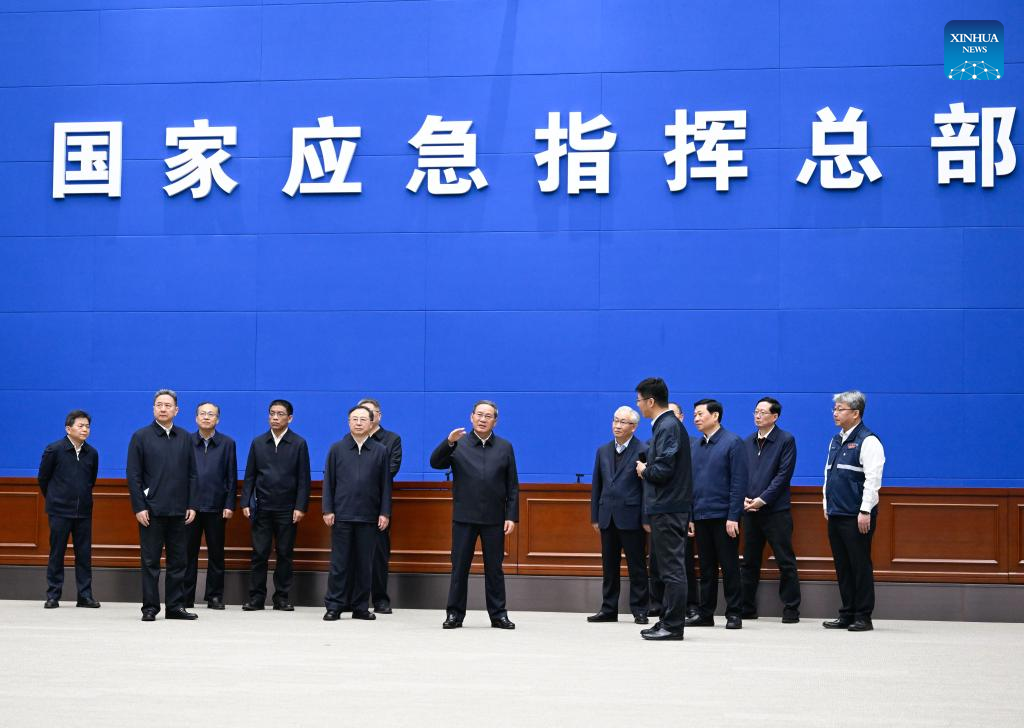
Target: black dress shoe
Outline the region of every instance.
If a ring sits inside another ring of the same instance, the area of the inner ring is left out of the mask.
[[[825,621],[821,625],[827,629],[848,629],[852,623],[850,620],[846,620],[838,617],[837,619]]]
[[[784,611],[781,621],[784,624],[792,624],[799,623],[800,619],[798,613],[785,613]]]
[[[641,612],[634,615],[634,623],[641,625],[645,625],[649,623],[648,617],[646,613]]]
[[[713,616],[703,617],[699,614],[687,618],[684,623],[686,627],[713,627],[715,623]]]
[[[663,626],[661,621],[659,619],[652,627],[645,629],[641,630],[641,635],[651,634],[660,630]]]
[[[376,615],[367,610],[354,610],[352,614],[352,618],[355,619],[371,621],[376,619]]]
[[[325,613],[323,617],[323,621],[336,621],[340,619],[340,612],[337,610],[332,610],[328,609]]]
[[[182,607],[177,607],[179,608],[169,609],[165,614],[165,619],[172,620],[193,620],[198,619],[198,615],[188,611]]]
[[[852,632],[861,632],[873,630],[873,625],[871,619],[856,619],[847,629]]]
[[[261,602],[249,601],[242,605],[242,610],[247,612],[252,611],[260,611],[265,609],[265,605]]]
[[[699,610],[694,608],[695,609],[688,609],[686,613],[686,618],[695,617],[695,616],[699,616]]]
[[[76,603],[76,607],[87,608],[100,608],[101,604],[97,601],[90,597],[85,598],[78,598]]]
[[[151,622],[155,621],[157,610],[147,609],[142,611],[142,616],[141,621],[146,622]]]
[[[388,605],[381,604],[383,605],[374,605],[374,613],[379,614],[383,614],[387,615],[393,613],[393,609]]]
[[[284,601],[278,601],[273,603],[273,610],[290,612],[294,611],[294,606],[290,602]]]
[[[742,629],[742,618],[735,616],[727,617],[726,629]]]
[[[447,614],[446,618],[442,625],[443,630],[461,628],[463,625],[462,619],[453,614]]]
[[[643,630],[641,635],[643,639],[653,641],[681,641],[685,638],[683,631],[673,632],[662,627],[657,630],[649,632]]]
[[[491,627],[501,629],[511,630],[516,628],[516,624],[509,620],[507,616],[503,616],[501,617],[491,619]]]
[[[610,622],[618,622],[618,615],[612,613],[600,612],[598,613],[587,617],[587,621],[591,623]]]
[[[213,597],[207,601],[207,606],[209,609],[220,610],[224,610],[225,606],[222,600],[218,597]]]
[[[47,599],[44,604],[44,609],[54,609],[60,607],[58,599]]]

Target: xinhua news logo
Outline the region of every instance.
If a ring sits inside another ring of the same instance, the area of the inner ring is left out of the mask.
[[[944,30],[944,64],[946,77],[952,80],[1001,80],[1004,70],[1004,31],[1002,22],[991,20],[955,20],[947,23]]]

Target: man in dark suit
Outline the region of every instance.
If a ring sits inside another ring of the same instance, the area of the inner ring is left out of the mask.
[[[371,596],[375,614],[392,614],[391,600],[388,590],[389,564],[391,548],[390,532],[391,518],[382,530],[377,531],[377,539],[374,554],[371,584]],[[387,449],[390,475],[392,483],[400,470],[402,459],[402,439],[397,433],[386,430],[381,426],[381,410],[379,402],[374,399],[367,398],[360,401],[357,405],[367,407],[373,415],[374,428],[369,436]]]
[[[797,451],[794,436],[775,425],[781,413],[781,402],[771,397],[763,397],[755,404],[754,417],[756,432],[747,437],[744,445],[748,462],[748,483],[744,499],[743,531],[744,537],[744,556],[741,570],[743,597],[742,618],[758,619],[757,594],[765,542],[770,545],[780,573],[779,594],[783,604],[782,623],[798,623],[801,595],[796,559],[792,543],[793,526],[790,489],[792,476],[795,469]]]
[[[689,439],[685,429],[668,408],[668,387],[661,378],[648,378],[636,385],[637,403],[642,415],[652,420],[652,437],[648,444],[645,461],[638,461],[635,466],[637,474],[644,482],[644,512],[650,520],[652,545],[665,587],[661,621],[652,627],[641,631],[643,638],[649,640],[683,640],[687,586],[685,556],[689,513],[691,508],[692,490]]]
[[[370,585],[377,534],[388,526],[391,504],[391,480],[387,447],[369,437],[374,424],[373,413],[369,407],[356,405],[348,413],[350,433],[331,446],[325,463],[322,500],[323,520],[331,529],[331,559],[323,621],[337,621],[346,603],[351,605],[354,619],[374,620],[376,615],[369,611]]]
[[[276,563],[274,579],[273,609],[280,611],[295,611],[288,598],[293,578],[293,557],[297,526],[307,511],[311,484],[309,451],[306,440],[289,429],[293,418],[293,405],[286,400],[274,399],[268,409],[270,430],[253,439],[248,455],[242,496],[243,514],[252,520],[252,553],[249,598],[243,605],[243,611],[264,610],[267,590],[266,578],[272,542],[276,550]]]
[[[196,592],[200,546],[204,533],[207,547],[207,574],[204,597],[209,609],[224,610],[223,596],[225,563],[225,534],[227,521],[232,518],[235,507],[238,474],[235,440],[216,430],[220,414],[220,406],[211,402],[203,402],[196,408],[197,431],[192,437],[197,465],[198,483],[197,519],[189,526],[188,563],[185,579],[186,607],[194,606]]]
[[[618,606],[620,590],[621,553],[625,552],[630,583],[630,607],[637,624],[648,624],[647,612],[649,603],[648,576],[645,561],[645,533],[641,522],[643,483],[636,474],[635,465],[646,446],[633,436],[639,420],[639,414],[630,407],[622,406],[614,412],[612,424],[613,440],[598,448],[593,472],[591,502],[591,524],[600,534],[602,551],[603,601],[599,612],[587,618],[588,622],[614,622],[618,620]]]
[[[687,591],[687,617],[691,617],[699,613],[700,600],[699,591],[699,583],[696,576],[695,563],[696,546],[693,529],[690,527],[687,543],[686,557]],[[657,605],[660,613],[661,596],[665,587],[654,573],[654,563],[652,563],[652,607]],[[679,404],[675,402],[669,402],[669,408],[681,424],[685,421],[684,414]],[[695,439],[691,437],[691,442]]]
[[[66,437],[48,445],[43,452],[38,473],[38,482],[45,499],[50,531],[50,551],[47,569],[47,597],[43,607],[50,609],[59,607],[64,581],[64,558],[69,536],[73,539],[77,596],[77,607],[99,608],[101,604],[93,598],[91,578],[92,493],[98,473],[98,452],[85,442],[90,433],[91,417],[83,410],[74,410],[67,415],[65,423]]]
[[[195,520],[197,495],[197,469],[191,437],[186,430],[172,423],[178,413],[177,396],[173,390],[161,389],[156,393],[153,407],[154,421],[134,433],[129,444],[126,473],[132,507],[139,524],[143,591],[142,621],[153,622],[160,609],[159,581],[161,552],[166,549],[165,619],[196,620],[199,616],[185,609],[184,581],[187,564],[187,526]]]
[[[503,569],[504,537],[512,533],[518,520],[518,475],[512,444],[494,434],[498,413],[498,406],[490,400],[480,400],[474,406],[470,417],[474,432],[467,436],[465,428],[455,428],[433,451],[430,458],[431,468],[453,470],[452,569],[444,629],[461,628],[466,610],[469,573],[477,539],[481,542],[484,562],[486,602],[492,628],[515,629],[515,624],[508,619]]]

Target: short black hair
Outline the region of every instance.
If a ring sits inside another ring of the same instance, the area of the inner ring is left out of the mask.
[[[668,403],[669,393],[668,387],[663,379],[655,377],[649,377],[640,382],[635,389],[642,399],[653,398],[656,404],[661,407],[667,407]]]
[[[701,399],[694,403],[694,408],[703,405],[709,413],[717,414],[719,424],[721,424],[724,412],[722,404],[716,400],[707,398],[709,399]]]
[[[348,416],[352,416],[350,415],[357,410],[362,410],[368,413],[370,421],[373,422],[374,420],[374,414],[372,410],[364,405],[360,404],[352,407],[348,412]]]
[[[65,424],[66,427],[71,427],[77,419],[82,418],[86,419],[91,424],[91,418],[89,414],[83,410],[78,409],[70,411],[66,417]]]
[[[293,415],[293,405],[289,401],[282,399],[276,399],[270,402],[268,407],[268,411],[276,405],[282,406],[286,411],[289,417]]]
[[[762,402],[768,403],[772,414],[781,415],[782,407],[781,403],[777,399],[767,396],[765,396],[758,400],[754,407]]]

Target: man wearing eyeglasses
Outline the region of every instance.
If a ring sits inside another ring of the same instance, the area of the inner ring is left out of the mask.
[[[867,400],[862,392],[854,390],[834,394],[833,420],[840,430],[831,440],[825,467],[825,480],[823,488],[823,505],[842,603],[838,618],[822,623],[826,629],[846,629],[854,633],[873,630],[872,615],[875,600],[871,552],[871,543],[877,522],[879,495],[885,458],[881,440],[862,422]]]
[[[196,520],[189,526],[188,561],[185,578],[186,607],[193,607],[196,594],[200,545],[205,535],[207,549],[207,569],[204,599],[210,609],[221,610],[225,608],[223,600],[225,561],[225,534],[227,521],[232,518],[235,507],[238,471],[235,440],[217,430],[220,414],[220,407],[212,402],[203,402],[196,409],[197,432],[191,436],[196,459],[198,497]]]
[[[248,455],[242,498],[243,514],[252,520],[252,552],[249,596],[242,611],[264,610],[267,590],[266,578],[272,541],[275,546],[276,560],[274,579],[273,610],[294,611],[289,595],[293,577],[293,557],[297,526],[307,511],[311,485],[309,452],[306,440],[289,429],[293,418],[293,405],[286,400],[276,399],[270,403],[268,411],[270,430],[253,439]]]
[[[591,512],[592,527],[600,534],[602,557],[602,605],[598,613],[587,617],[589,623],[618,621],[618,609],[622,552],[625,552],[630,584],[629,600],[635,623],[647,624],[649,599],[647,570],[645,562],[645,536],[642,521],[642,504],[643,482],[635,473],[635,464],[646,446],[633,436],[639,420],[639,413],[625,405],[614,412],[612,424],[613,440],[598,448],[592,477]]]
[[[744,557],[741,569],[743,593],[743,619],[758,619],[757,594],[764,549],[766,542],[771,546],[779,571],[779,595],[783,603],[782,623],[798,623],[801,597],[796,559],[792,544],[793,522],[791,512],[790,483],[796,464],[796,446],[794,436],[776,426],[783,406],[773,397],[764,397],[756,403],[753,415],[756,431],[745,439],[744,446],[748,464],[748,479],[744,502],[743,526],[744,542]]]
[[[452,568],[450,586],[443,629],[453,629],[462,627],[466,610],[469,573],[476,542],[480,540],[484,562],[486,603],[492,628],[515,629],[515,624],[507,617],[506,594],[502,565],[504,553],[504,537],[512,533],[518,520],[518,475],[512,444],[493,433],[498,417],[498,406],[490,400],[480,400],[474,405],[471,415],[472,432],[468,436],[465,427],[454,428],[430,455],[430,467],[443,470],[450,467],[453,475]]]

